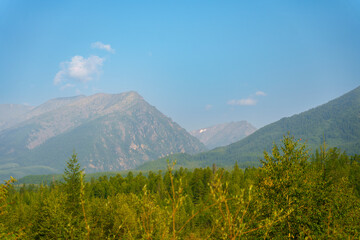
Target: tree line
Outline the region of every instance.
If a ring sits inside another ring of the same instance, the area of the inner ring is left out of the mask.
[[[14,186],[12,178],[0,186],[0,239],[257,239],[261,238],[268,239],[360,239],[360,157],[356,155],[350,156],[336,148],[326,149],[326,144],[310,156],[305,144],[293,137],[285,136],[280,147],[274,144],[271,152],[264,152],[264,157],[261,161],[261,167],[241,169],[237,164],[230,170],[212,168],[180,169],[174,170],[175,162],[168,163],[167,172],[150,172],[146,175],[129,172],[126,177],[119,175],[111,177],[104,176],[85,183],[84,175],[75,153],[68,159],[62,182],[55,181],[48,185],[30,185]]]

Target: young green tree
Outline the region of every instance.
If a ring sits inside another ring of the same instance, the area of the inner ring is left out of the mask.
[[[80,165],[76,153],[74,152],[67,162],[67,166],[64,172],[64,189],[66,196],[66,205],[65,207],[71,217],[71,221],[69,223],[69,228],[71,239],[78,238],[86,239],[85,234],[89,238],[90,229],[86,219],[85,206],[85,197],[83,177],[84,177],[83,170]]]
[[[360,222],[360,203],[354,192],[353,185],[349,178],[350,174],[351,162],[345,154],[341,154],[335,149],[330,149],[326,151],[325,147],[321,150],[321,154],[317,154],[312,162],[309,161],[309,156],[305,144],[289,136],[285,136],[280,149],[274,144],[272,154],[265,152],[264,157],[263,165],[260,169],[258,180],[255,185],[258,197],[263,206],[261,210],[265,218],[278,211],[282,211],[287,213],[285,218],[274,225],[269,232],[269,237],[275,239],[302,239],[306,238],[311,239],[352,239],[358,236],[360,228],[358,223]]]
[[[82,170],[78,161],[77,154],[74,152],[67,162],[67,166],[64,172],[64,176],[63,177],[65,182],[64,187],[64,189],[67,194],[67,199],[66,204],[68,211],[72,213],[73,216],[77,216],[80,215],[81,207],[80,191],[81,189],[81,176],[83,169]]]
[[[23,234],[21,229],[17,231],[19,232],[18,233],[10,232],[9,231],[5,225],[8,225],[9,219],[11,217],[8,213],[9,204],[8,203],[8,193],[12,183],[16,181],[15,179],[11,177],[11,179],[7,181],[3,184],[0,184],[0,239],[17,239],[21,238]]]
[[[304,201],[309,198],[309,193],[311,185],[308,173],[309,165],[308,159],[309,157],[305,144],[303,144],[288,135],[283,137],[281,149],[275,143],[271,154],[264,152],[264,156],[265,160],[262,161],[263,166],[261,168],[258,181],[256,187],[259,199],[263,204],[263,208],[261,211],[265,217],[269,217],[273,212],[282,211],[289,213],[284,221],[278,222],[274,227],[270,233],[272,238],[299,238],[301,230],[301,226],[307,226],[303,215]]]

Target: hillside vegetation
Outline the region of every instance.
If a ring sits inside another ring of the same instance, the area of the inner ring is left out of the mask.
[[[230,166],[236,163],[243,166],[254,164],[255,167],[258,163],[258,160],[262,157],[264,150],[270,151],[273,143],[279,144],[284,135],[290,134],[296,136],[306,143],[312,153],[325,141],[330,147],[337,147],[350,154],[357,154],[360,148],[360,86],[346,94],[325,104],[299,114],[285,118],[259,129],[249,136],[237,142],[224,147],[220,147],[210,151],[193,155],[180,155],[170,156],[170,158],[177,158],[181,159],[180,164],[185,167],[192,166],[203,167],[210,166],[214,163],[220,166]],[[144,164],[137,168],[142,170],[149,169],[156,169],[159,167],[164,166],[165,158]]]
[[[360,159],[358,155],[350,156],[336,149],[324,147],[310,157],[305,144],[288,136],[283,139],[281,146],[273,145],[272,151],[264,153],[261,168],[248,168],[243,171],[236,164],[230,172],[223,169],[198,168],[191,171],[181,168],[175,171],[171,162],[165,172],[149,172],[146,177],[140,173],[135,175],[130,171],[126,177],[118,175],[109,178],[105,176],[86,183],[76,153],[69,159],[63,177],[64,183],[54,182],[49,186],[19,185],[14,189],[11,180],[0,186],[0,238],[6,239],[235,239],[358,239],[360,232]]]

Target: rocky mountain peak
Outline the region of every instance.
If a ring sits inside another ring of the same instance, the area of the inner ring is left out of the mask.
[[[102,171],[113,171],[133,168],[142,163],[173,153],[181,152],[194,153],[207,150],[201,142],[144,100],[137,92],[132,91],[118,94],[110,94],[100,93],[89,96],[81,96],[70,98],[52,99],[26,114],[27,117],[17,124],[0,132],[0,177],[2,166],[17,166],[16,169],[7,169],[5,174],[9,174],[13,171],[18,172],[31,168],[35,174],[42,171],[54,172],[63,170],[65,161],[75,148],[79,156],[80,162],[87,172]]]
[[[232,122],[219,124],[204,128],[192,131],[189,133],[196,137],[210,149],[221,146],[224,146],[235,142],[240,140],[245,137],[253,133],[257,129],[246,121],[241,121],[237,122]]]

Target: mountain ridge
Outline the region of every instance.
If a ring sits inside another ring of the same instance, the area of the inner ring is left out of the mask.
[[[207,148],[211,149],[222,146],[228,145],[232,143],[240,140],[256,131],[256,128],[246,121],[242,120],[244,121],[231,122],[214,125],[209,127],[203,128],[196,130],[190,132],[190,134],[198,138]]]
[[[259,129],[247,137],[239,141],[224,147],[219,147],[209,151],[193,155],[183,155],[179,154],[167,157],[173,160],[180,157],[180,162],[183,162],[185,167],[188,166],[205,167],[210,166],[214,163],[220,166],[230,166],[237,162],[242,165],[258,165],[263,155],[263,151],[270,151],[274,143],[279,144],[284,135],[290,134],[306,143],[307,147],[313,152],[325,141],[328,147],[336,147],[350,154],[359,154],[360,144],[360,86],[345,94],[316,107],[310,109],[304,112],[280,119]],[[155,166],[158,167],[164,165],[165,159],[160,159],[153,162],[148,162],[136,169],[151,169]]]
[[[0,132],[0,168],[17,164],[17,168],[34,166],[50,168],[51,172],[62,171],[66,160],[75,149],[79,156],[80,162],[87,172],[122,170],[135,167],[143,162],[155,159],[172,153],[181,152],[195,153],[206,149],[200,141],[188,133],[181,127],[144,100],[138,93],[133,91],[119,94],[97,94],[86,97],[82,96],[68,99],[53,99],[46,102],[44,106],[38,106],[35,113],[29,113],[30,118]],[[0,171],[0,176],[4,176],[4,171]]]

